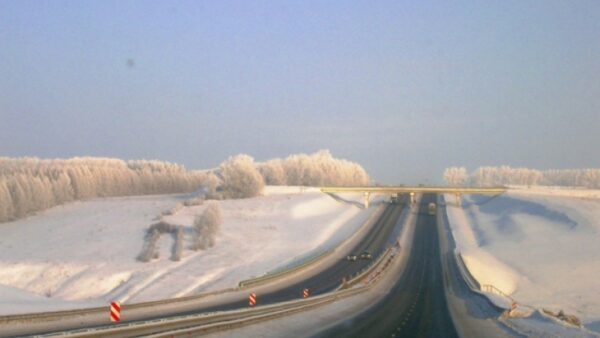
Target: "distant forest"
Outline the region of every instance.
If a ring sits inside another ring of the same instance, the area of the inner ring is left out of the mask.
[[[188,193],[204,188],[208,198],[245,198],[260,195],[265,184],[274,185],[297,185],[312,186],[327,185],[340,186],[368,184],[369,178],[363,167],[356,163],[334,158],[326,149],[313,154],[295,154],[283,159],[275,159],[262,163],[255,162],[253,158],[247,155],[232,156],[215,169],[199,171],[188,171],[181,165],[160,161],[135,160],[125,161],[120,159],[87,157],[66,159],[13,158],[0,157],[0,222],[11,221],[41,210],[70,201],[101,197],[155,194]]]
[[[525,168],[512,168],[508,166],[501,166],[497,167],[489,166],[484,167],[480,167],[468,175],[467,170],[463,167],[455,167],[447,168],[444,172],[443,177],[446,183],[453,186],[462,186],[466,185],[483,187],[509,185],[523,185],[532,186],[536,185],[553,186],[565,186],[595,188],[600,188],[600,169],[577,169],[555,170],[540,170]]]

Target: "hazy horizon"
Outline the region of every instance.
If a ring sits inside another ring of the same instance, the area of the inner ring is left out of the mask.
[[[387,183],[441,183],[443,168],[459,165],[472,170],[481,165],[507,165],[546,169],[600,167],[600,57],[600,3],[592,1],[564,2],[558,1],[477,3],[365,2],[348,3],[266,2],[80,2],[0,1],[0,156],[35,156],[44,158],[86,156],[157,159],[184,164],[189,169],[213,168],[229,156],[245,152],[260,161],[295,153],[330,149],[333,155],[361,163],[375,181]]]

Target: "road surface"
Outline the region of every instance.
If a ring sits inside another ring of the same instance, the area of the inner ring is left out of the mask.
[[[435,202],[435,195],[427,194],[422,198],[417,219],[411,253],[404,272],[390,292],[381,302],[355,317],[317,335],[319,337],[459,337],[451,318],[446,302],[440,255],[440,249],[436,216],[429,214],[427,206],[431,202]]]

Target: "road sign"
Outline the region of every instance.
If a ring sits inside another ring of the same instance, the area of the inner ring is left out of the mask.
[[[303,288],[303,298],[308,298],[309,296],[309,289],[305,288],[304,290]]]
[[[121,311],[121,307],[119,302],[115,301],[116,302],[111,302],[110,307],[110,318],[111,322],[119,322],[120,320]]]
[[[254,307],[256,304],[256,294],[254,293],[250,293],[249,296],[249,306]]]

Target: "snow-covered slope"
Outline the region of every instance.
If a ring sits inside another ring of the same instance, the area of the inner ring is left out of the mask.
[[[195,252],[186,248],[180,262],[170,261],[173,239],[170,235],[163,235],[159,241],[160,257],[146,264],[135,259],[142,249],[145,231],[156,216],[188,197],[179,195],[132,197],[98,199],[55,207],[32,217],[0,225],[0,314],[4,314],[99,305],[105,305],[108,301],[117,299],[127,303],[187,295],[235,286],[241,280],[260,275],[301,258],[331,248],[349,236],[368,218],[375,208],[365,210],[357,206],[362,200],[361,194],[344,194],[344,200],[337,200],[315,189],[294,187],[266,187],[264,196],[248,199],[219,201],[223,216],[223,223],[215,246],[207,250]],[[164,218],[169,222],[186,226],[186,240],[189,245],[191,238],[191,225],[195,216],[202,213],[205,205],[182,208],[176,215]]]
[[[490,284],[515,298],[519,303],[555,311],[563,309],[566,313],[576,315],[590,329],[600,331],[600,293],[598,289],[600,278],[600,200],[598,191],[531,189],[512,190],[498,197],[465,196],[461,208],[455,207],[453,196],[446,196],[448,217],[452,231],[457,243],[457,250],[460,251],[469,270],[481,284]]]

